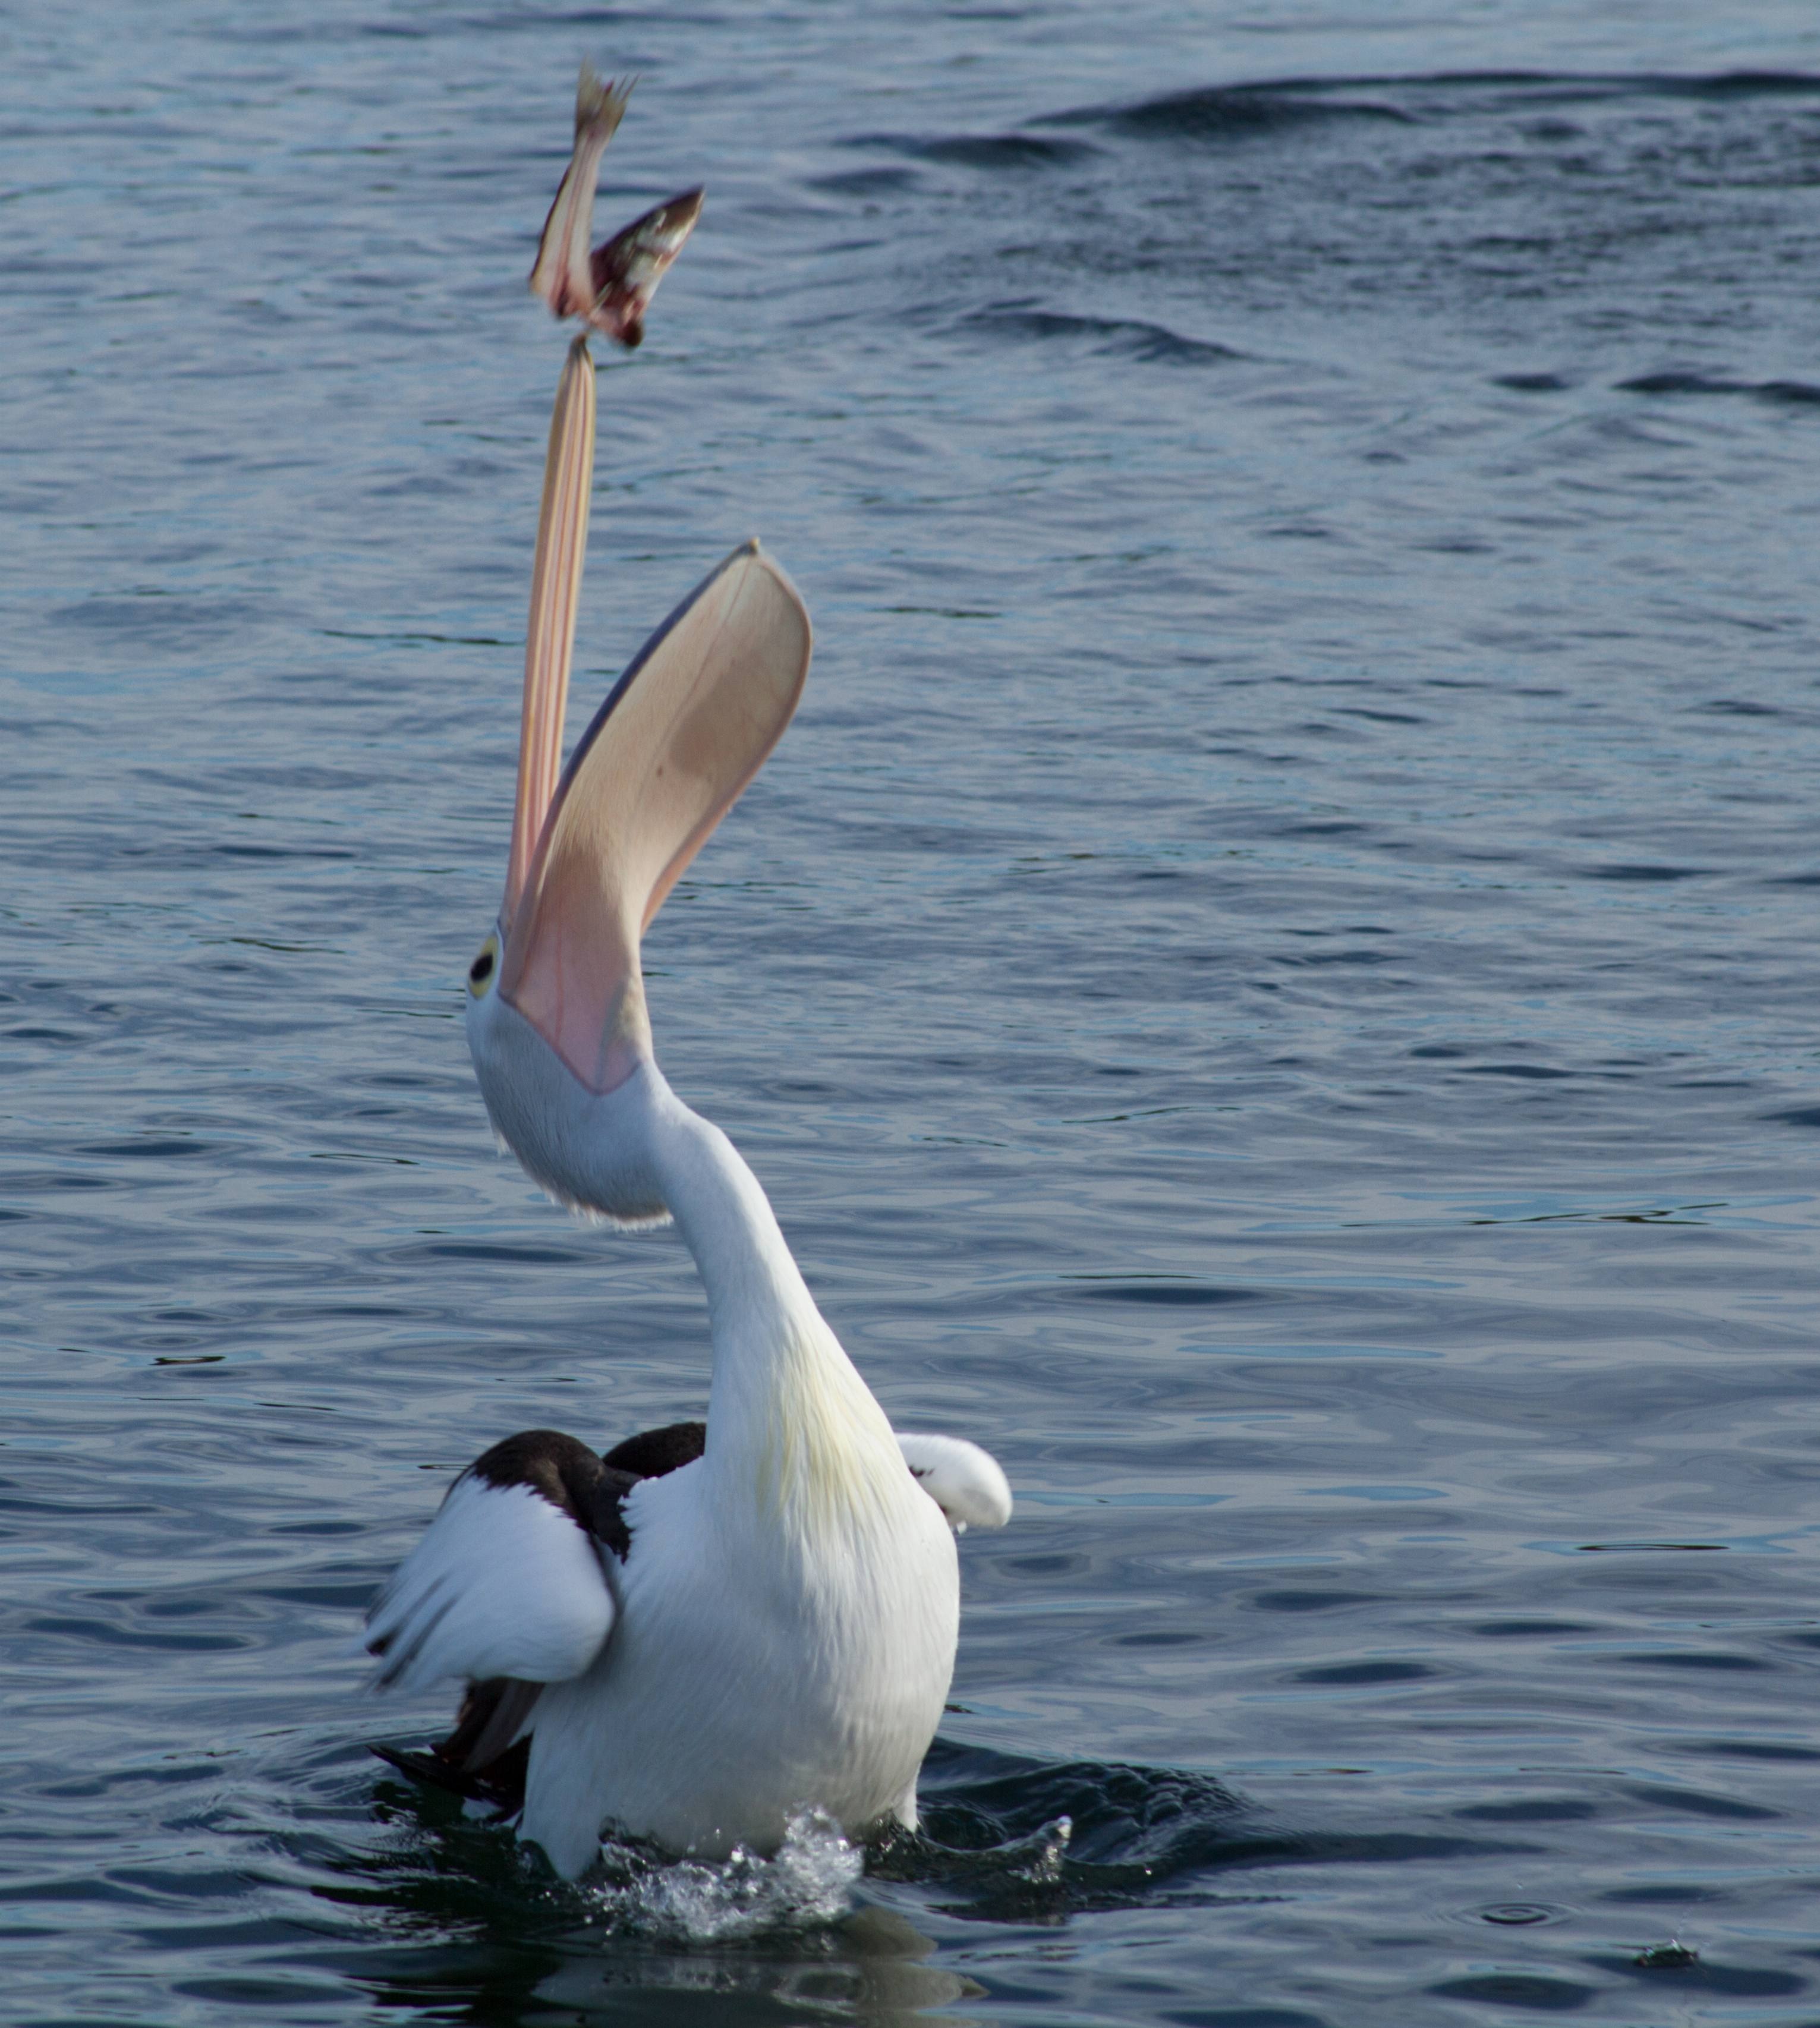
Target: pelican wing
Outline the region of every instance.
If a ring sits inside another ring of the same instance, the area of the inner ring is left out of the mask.
[[[911,1473],[938,1506],[958,1534],[971,1525],[993,1528],[1004,1526],[1011,1516],[1013,1500],[1004,1474],[991,1455],[971,1441],[944,1435],[898,1432],[897,1439]]]
[[[782,571],[752,541],[735,551],[671,614],[623,675],[582,738],[559,783],[509,930],[500,989],[590,1090],[611,1091],[651,1052],[638,958],[642,934],[683,871],[782,735],[802,690],[811,653],[811,628],[801,600]]]
[[[379,1659],[375,1686],[417,1690],[441,1680],[511,1678],[538,1685],[580,1675],[601,1652],[615,1623],[616,1608],[603,1554],[623,1555],[629,1541],[619,1504],[638,1475],[611,1468],[580,1442],[552,1430],[528,1431],[495,1446],[457,1478],[426,1534],[387,1585],[367,1618],[367,1648]]]

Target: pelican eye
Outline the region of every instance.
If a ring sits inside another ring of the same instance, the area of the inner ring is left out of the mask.
[[[496,935],[490,935],[471,966],[468,975],[470,994],[475,998],[483,997],[494,972],[498,952],[498,942]]]

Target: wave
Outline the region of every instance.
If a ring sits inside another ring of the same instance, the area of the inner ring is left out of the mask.
[[[1149,320],[1102,318],[1049,310],[1021,303],[993,305],[970,314],[964,320],[968,326],[1008,337],[1030,340],[1086,340],[1094,350],[1156,363],[1186,365],[1234,361],[1247,355],[1216,342],[1188,338]]]
[[[1212,1777],[1194,1771],[1126,1763],[1040,1762],[938,1739],[924,1766],[919,1790],[923,1830],[884,1840],[868,1855],[869,1873],[936,1889],[940,1912],[983,1921],[1057,1920],[1089,1911],[1160,1902],[1191,1905],[1255,1897],[1255,1890],[1227,1877],[1260,1867],[1358,1860],[1446,1859],[1526,1849],[1477,1837],[1384,1830],[1370,1834],[1296,1830],[1266,1821],[1245,1800]]]
[[[1779,379],[1760,382],[1740,381],[1689,372],[1670,371],[1637,376],[1618,383],[1620,390],[1648,395],[1746,395],[1776,405],[1792,406],[1820,405],[1820,387],[1796,380]]]
[[[992,171],[1041,168],[1069,165],[1098,155],[1102,151],[1091,142],[1021,131],[995,134],[927,137],[884,134],[853,137],[848,146],[880,148],[930,161]]]
[[[1793,72],[1742,70],[1688,76],[1655,73],[1582,74],[1496,71],[1331,78],[1297,78],[1200,87],[1136,101],[1075,107],[1032,122],[1033,127],[1093,127],[1134,139],[1208,144],[1267,138],[1313,126],[1369,122],[1415,125],[1449,113],[1629,99],[1673,98],[1712,102],[1820,96],[1820,76]]]
[[[1092,109],[1060,117],[1071,122],[1093,122],[1132,138],[1222,141],[1267,135],[1312,124],[1362,120],[1413,124],[1414,115],[1385,102],[1352,98],[1345,87],[1243,84],[1189,89],[1120,107]]]

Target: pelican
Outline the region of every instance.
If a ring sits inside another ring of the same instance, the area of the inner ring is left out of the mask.
[[[586,328],[636,342],[652,290],[695,220],[701,192],[671,201],[589,255],[595,171],[625,99],[583,70],[573,157],[546,224],[531,284],[556,313],[585,320],[562,370],[550,434],[533,575],[515,810],[502,906],[468,973],[467,1039],[490,1123],[533,1179],[561,1204],[623,1227],[675,1221],[707,1293],[712,1362],[707,1418],[633,1436],[605,1451],[542,1428],[507,1437],[462,1472],[367,1618],[377,1686],[414,1692],[445,1680],[467,1686],[453,1731],[425,1752],[378,1749],[396,1764],[508,1815],[565,1878],[585,1871],[607,1832],[707,1857],[774,1850],[800,1811],[819,1808],[853,1836],[916,1820],[916,1780],[951,1682],[959,1617],[956,1532],[1009,1519],[1006,1479],[986,1451],[954,1437],[896,1432],[814,1302],[758,1180],[725,1134],[679,1099],[657,1067],[641,969],[641,938],[668,893],[781,736],[801,694],[811,654],[811,626],[796,588],[754,540],[734,550],[670,614],[614,686],[557,775],[591,490],[596,387]]]

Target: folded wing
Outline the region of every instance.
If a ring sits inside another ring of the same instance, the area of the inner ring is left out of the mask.
[[[911,1473],[938,1506],[958,1534],[971,1526],[993,1528],[1005,1526],[1012,1512],[1012,1497],[1004,1474],[991,1455],[971,1441],[944,1435],[898,1432],[897,1440]]]

